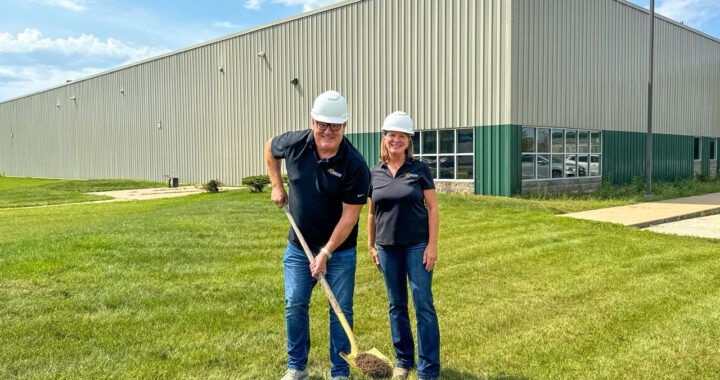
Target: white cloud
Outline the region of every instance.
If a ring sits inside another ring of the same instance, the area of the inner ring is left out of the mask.
[[[29,1],[39,3],[50,6],[63,8],[75,12],[81,12],[86,10],[88,8],[84,5],[85,1],[83,0],[27,0]]]
[[[133,62],[161,54],[167,51],[167,49],[127,44],[117,39],[109,38],[103,41],[92,35],[83,34],[78,37],[73,37],[53,39],[45,36],[37,29],[28,29],[16,35],[8,33],[0,33],[0,53],[56,52],[69,55],[74,54],[80,54],[88,56],[93,56],[115,58],[124,58],[126,62]]]
[[[302,5],[305,12],[339,2],[343,0],[269,0],[275,3],[280,3],[289,6]],[[244,6],[249,9],[259,9],[264,2],[269,1],[267,0],[246,0]]]
[[[227,21],[217,21],[212,24],[213,27],[222,28],[227,28],[238,29],[242,28],[241,26]]]
[[[717,0],[665,0],[657,6],[657,13],[661,14],[674,20],[683,22],[688,25],[696,28],[700,27],[705,23],[713,18],[720,17],[720,2]]]
[[[1,101],[39,91],[65,83],[67,79],[75,80],[90,76],[106,70],[108,68],[83,68],[79,70],[65,70],[57,67],[45,65],[40,65],[36,66],[25,67],[13,66],[0,66],[0,100]]]
[[[246,8],[251,9],[259,9],[264,0],[247,0],[244,5]]]

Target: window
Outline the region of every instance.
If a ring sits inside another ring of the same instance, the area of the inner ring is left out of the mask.
[[[583,177],[601,177],[602,147],[602,136],[601,131],[576,129],[558,129],[527,127],[522,128],[522,155],[521,160],[523,180],[540,180]]]
[[[716,143],[715,139],[711,139],[713,140],[710,140],[709,152],[710,156],[709,160],[715,160],[717,159],[716,150]]]
[[[474,180],[474,138],[473,129],[445,129],[437,131],[419,131],[413,136],[414,150],[415,156],[430,166],[432,176],[436,179],[457,180]]]
[[[694,160],[701,160],[701,138],[695,137],[694,140]]]

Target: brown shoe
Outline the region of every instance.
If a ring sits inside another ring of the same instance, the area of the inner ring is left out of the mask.
[[[395,367],[393,370],[393,374],[392,379],[405,379],[408,377],[409,371],[408,369],[400,367]]]

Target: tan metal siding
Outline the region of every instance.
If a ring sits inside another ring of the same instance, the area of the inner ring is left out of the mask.
[[[430,129],[503,124],[509,122],[510,72],[510,0],[367,0],[350,2],[302,17],[143,62],[2,104],[0,110],[1,140],[0,171],[19,176],[79,178],[140,178],[161,180],[165,174],[180,177],[181,181],[202,182],[216,177],[228,183],[239,183],[242,177],[265,172],[262,149],[266,139],[289,130],[308,128],[310,109],[315,96],[328,89],[337,89],[349,99],[351,119],[346,133],[376,132],[386,114],[401,108],[414,116],[418,129]],[[16,130],[16,138],[9,140],[7,129]],[[301,84],[293,88],[289,82],[297,76]],[[267,59],[256,56],[265,50]],[[77,105],[68,99],[77,96]],[[161,120],[161,130],[154,125]]]
[[[646,130],[649,25],[649,14],[623,1],[609,0],[514,0],[513,9],[513,123],[544,126],[572,127],[641,132]],[[720,136],[720,114],[716,105],[720,103],[720,45],[718,41],[659,18],[656,24],[656,43],[654,97],[654,132],[710,136]]]

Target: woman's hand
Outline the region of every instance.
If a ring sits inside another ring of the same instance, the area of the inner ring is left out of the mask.
[[[438,259],[438,253],[437,246],[432,244],[428,244],[428,245],[425,249],[423,257],[423,264],[425,265],[425,269],[429,272],[434,268],[434,266]]]
[[[382,272],[379,260],[378,252],[376,248],[374,247],[368,247],[368,253],[370,254],[371,258],[375,264],[377,266],[378,270]]]
[[[327,256],[323,251],[315,257],[315,263],[310,264],[310,268],[312,277],[317,278],[318,273],[322,273],[324,276],[327,272],[326,266],[327,260]]]

